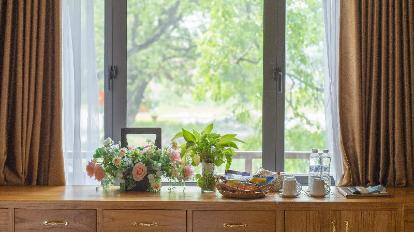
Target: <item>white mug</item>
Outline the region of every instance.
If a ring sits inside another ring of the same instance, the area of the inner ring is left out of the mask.
[[[330,187],[323,179],[319,178],[313,178],[311,185],[309,187],[309,194],[312,196],[318,197],[322,197],[330,193]]]
[[[295,196],[299,194],[302,189],[302,187],[299,182],[297,182],[295,177],[285,177],[283,183],[283,192],[282,190],[283,195],[288,196]]]

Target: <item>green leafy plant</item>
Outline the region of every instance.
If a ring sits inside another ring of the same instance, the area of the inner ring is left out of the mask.
[[[177,133],[172,140],[174,143],[176,139],[181,138],[185,139],[185,143],[181,145],[181,156],[185,158],[190,156],[191,164],[194,166],[198,166],[201,161],[205,165],[212,164],[213,170],[208,170],[203,168],[203,173],[195,176],[198,186],[204,191],[214,191],[216,182],[214,174],[214,166],[220,166],[225,163],[226,165],[226,170],[230,168],[234,154],[235,156],[235,149],[238,149],[237,142],[243,142],[242,140],[238,139],[236,134],[225,134],[223,135],[213,132],[214,124],[210,124],[201,131],[194,130],[190,131],[183,128],[181,132]]]
[[[179,138],[183,138],[185,141],[185,143],[181,145],[181,156],[189,155],[192,161],[192,166],[198,166],[199,162],[212,163],[216,166],[220,166],[226,162],[226,170],[230,168],[232,161],[232,159],[235,154],[235,149],[238,149],[237,142],[243,143],[243,141],[237,138],[235,134],[225,134],[223,135],[213,132],[214,126],[212,123],[205,128],[201,131],[194,130],[190,131],[183,128],[181,132],[177,133],[172,140],[174,141]]]

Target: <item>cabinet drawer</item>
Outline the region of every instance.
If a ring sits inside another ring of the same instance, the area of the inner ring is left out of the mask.
[[[8,231],[9,227],[8,229],[9,217],[9,210],[7,209],[0,209],[0,232],[4,232]]]
[[[146,231],[169,232],[186,232],[186,211],[182,210],[105,210],[103,214],[104,216],[104,223],[103,227],[104,231]]]
[[[274,211],[193,211],[193,232],[224,231],[228,232],[231,231],[260,232],[274,232],[276,227],[276,215]]]
[[[301,231],[312,232],[316,232],[320,231],[321,225],[321,220],[319,215],[319,211],[315,210],[298,211],[294,210],[285,211],[284,216],[284,223],[285,232],[294,232]],[[297,222],[301,222],[302,223],[297,223]]]
[[[92,231],[96,231],[96,221],[97,219],[95,210],[39,210],[15,209],[15,232],[30,231],[80,231],[85,232]]]

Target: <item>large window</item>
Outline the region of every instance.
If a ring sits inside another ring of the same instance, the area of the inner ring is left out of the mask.
[[[219,132],[236,133],[245,141],[233,163],[232,169],[254,171],[263,166],[268,169],[298,173],[307,173],[309,153],[312,148],[326,148],[324,98],[324,26],[321,0],[240,0],[236,1],[214,0],[106,0],[102,1],[89,1],[95,3],[95,46],[97,65],[98,100],[104,96],[105,136],[119,140],[121,127],[161,127],[164,147],[181,127],[199,129],[212,121]],[[99,76],[105,74],[105,81]],[[131,143],[140,141],[131,139]]]
[[[245,151],[261,151],[262,139],[261,120],[262,116],[263,68],[263,0],[217,1],[205,0],[201,1],[187,0],[174,1],[164,0],[143,1],[139,0],[128,0],[127,8],[127,127],[161,127],[165,146],[181,128],[200,129],[213,122],[217,131],[224,133],[235,133],[246,142],[239,147]],[[235,159],[232,169],[244,169],[244,159]],[[259,159],[254,159],[253,169],[262,165]]]

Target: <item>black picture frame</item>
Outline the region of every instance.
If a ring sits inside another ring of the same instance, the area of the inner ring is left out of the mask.
[[[121,128],[121,147],[126,147],[128,146],[127,137],[128,134],[154,134],[156,135],[155,144],[160,150],[162,146],[162,142],[161,138],[162,132],[161,128]]]

